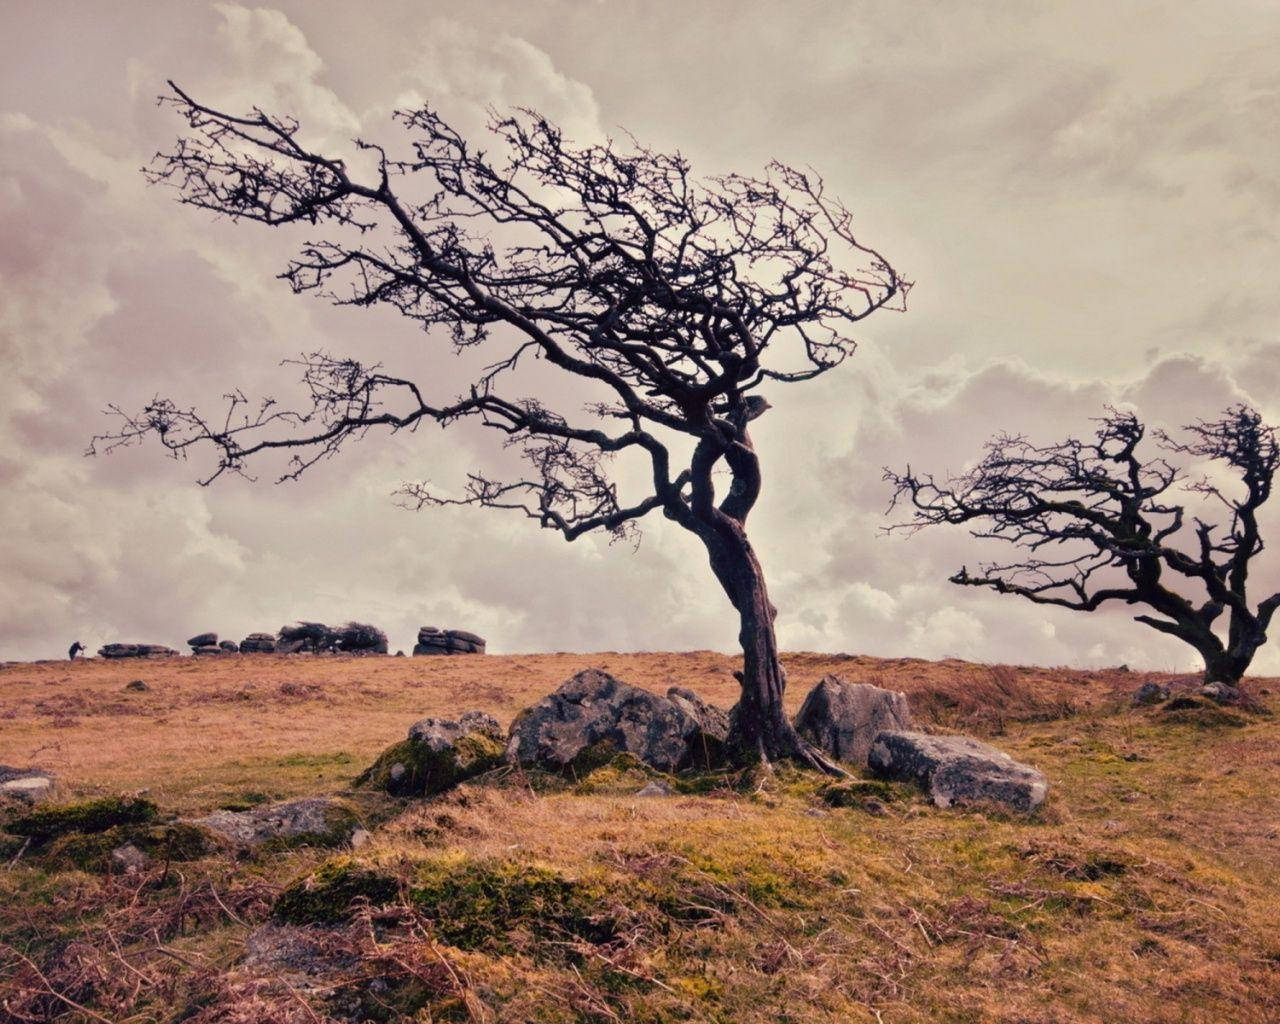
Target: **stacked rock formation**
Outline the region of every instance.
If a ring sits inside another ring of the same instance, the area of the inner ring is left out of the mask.
[[[229,644],[230,650],[228,650],[228,643],[220,644],[216,632],[205,632],[192,637],[187,642],[192,650],[192,654],[197,656],[220,655],[234,652],[238,649],[235,644]]]
[[[418,641],[413,650],[414,656],[433,655],[482,654],[486,653],[486,643],[485,639],[473,633],[457,629],[443,630],[436,627],[424,626],[418,632]]]
[[[162,658],[176,656],[179,652],[164,645],[154,644],[108,643],[98,650],[98,656],[108,659],[139,658]]]
[[[276,640],[274,634],[258,632],[249,634],[239,645],[239,652],[243,654],[252,653],[274,653],[276,649]]]

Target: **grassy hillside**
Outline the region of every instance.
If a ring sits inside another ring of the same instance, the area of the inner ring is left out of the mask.
[[[1044,811],[1030,820],[974,811],[938,811],[908,788],[875,783],[833,795],[819,778],[784,770],[771,777],[728,773],[669,780],[677,794],[653,799],[634,795],[655,773],[622,761],[575,780],[501,770],[428,803],[358,805],[374,835],[358,849],[275,846],[247,855],[158,856],[136,876],[78,869],[72,846],[10,850],[0,889],[0,1020],[289,1021],[318,1020],[744,1022],[1262,1022],[1280,1019],[1280,732],[1272,681],[1250,683],[1263,711],[1130,709],[1127,695],[1151,676],[802,654],[785,658],[795,705],[825,672],[904,690],[924,725],[978,734],[1045,771],[1054,787]],[[11,665],[0,670],[0,762],[48,766],[61,776],[63,800],[142,794],[165,814],[192,814],[341,789],[418,717],[484,708],[505,721],[577,671],[592,665],[655,691],[682,684],[725,706],[735,698],[731,658],[699,652],[410,659],[249,657],[155,662]]]

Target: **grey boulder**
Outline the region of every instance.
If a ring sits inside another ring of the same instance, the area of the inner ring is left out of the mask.
[[[955,735],[935,735],[906,731],[884,731],[876,737],[870,749],[868,765],[877,774],[894,779],[916,782],[929,793],[935,805],[942,808],[975,803],[994,803],[1019,812],[1031,812],[1043,803],[1048,791],[1048,782],[1042,773],[992,746],[967,737]]]
[[[835,675],[824,676],[805,699],[794,723],[799,734],[836,759],[862,767],[866,766],[873,741],[880,732],[911,730],[912,722],[905,694],[868,684],[852,684]]]
[[[474,734],[482,734],[496,738],[502,735],[500,723],[494,716],[482,711],[470,711],[464,713],[456,720],[437,718],[426,718],[414,723],[408,731],[408,739],[424,744],[435,752],[441,752],[455,745],[458,740]]]
[[[358,815],[345,801],[335,797],[309,797],[243,811],[219,810],[200,818],[188,819],[190,824],[202,826],[240,845],[255,846],[271,840],[292,840],[298,842],[311,842],[317,845],[335,845],[347,841],[359,823]]]
[[[0,796],[18,799],[28,803],[36,803],[53,797],[55,790],[55,779],[52,774],[36,769],[23,769],[0,765]]]
[[[556,771],[570,769],[585,751],[598,745],[609,745],[665,772],[703,764],[719,753],[727,732],[727,715],[718,709],[712,709],[689,691],[676,691],[676,697],[663,697],[620,681],[598,668],[578,673],[550,695],[520,714],[512,725],[507,750],[508,760]]]

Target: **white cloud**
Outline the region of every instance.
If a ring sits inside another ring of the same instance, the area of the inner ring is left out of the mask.
[[[776,407],[755,428],[767,478],[752,525],[787,647],[1068,664],[1189,665],[1184,648],[1131,622],[1132,608],[1081,616],[947,585],[945,577],[979,550],[961,531],[884,538],[882,465],[961,470],[997,428],[1053,439],[1081,431],[1110,399],[1173,426],[1245,397],[1280,419],[1276,268],[1277,79],[1259,18],[1217,18],[1215,5],[1191,4],[1154,21],[1087,4],[1018,9],[980,5],[942,17],[927,3],[908,15],[820,4],[804,18],[724,18],[724,8],[672,6],[689,31],[673,35],[661,10],[558,5],[421,17],[418,5],[390,6],[380,22],[346,5],[282,3],[279,9],[224,3],[171,20],[152,19],[148,4],[119,5],[117,30],[93,47],[94,97],[43,75],[57,40],[7,56],[35,86],[0,116],[0,413],[1,557],[9,586],[0,611],[6,656],[56,654],[78,633],[176,643],[206,627],[235,636],[300,616],[373,618],[406,647],[417,624],[472,625],[504,649],[733,647],[737,625],[696,541],[658,519],[637,553],[589,537],[570,545],[522,520],[467,510],[408,515],[388,495],[405,478],[456,488],[467,468],[496,461],[492,439],[470,430],[370,439],[291,486],[192,486],[197,469],[144,450],[87,463],[79,455],[107,400],[135,403],[160,390],[207,403],[235,384],[261,395],[290,387],[278,359],[317,346],[377,358],[415,375],[439,358],[433,341],[387,313],[336,310],[293,297],[274,279],[297,237],[213,220],[144,185],[136,169],[181,129],[151,98],[170,76],[213,104],[294,113],[316,144],[343,146],[356,133],[402,141],[385,117],[396,103],[431,102],[472,129],[488,107],[533,106],[585,141],[616,124],[689,154],[703,171],[752,170],[771,155],[815,164],[858,213],[860,228],[920,282],[907,315],[867,321],[859,355],[822,383],[767,395]],[[1280,672],[1280,645],[1271,645],[1257,666]],[[1255,578],[1280,586],[1274,559]],[[360,80],[359,101],[334,84]],[[1076,31],[1102,17],[1107,34]],[[462,379],[432,374],[446,391]]]

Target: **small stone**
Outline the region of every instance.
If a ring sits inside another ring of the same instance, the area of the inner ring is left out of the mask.
[[[146,869],[149,859],[145,853],[132,843],[127,843],[112,850],[110,856],[111,869],[127,874],[136,874]]]
[[[662,780],[654,780],[649,782],[634,794],[637,797],[645,797],[643,798],[669,796],[673,794],[674,790],[669,784]]]
[[[125,685],[124,690],[132,692],[147,692],[151,689],[147,683],[139,679],[131,681]]]
[[[52,774],[35,769],[22,769],[0,765],[0,795],[15,798],[28,803],[37,803],[52,797],[55,790],[55,779]]]
[[[372,838],[371,832],[363,828],[357,828],[352,832],[349,843],[352,849],[359,849],[368,844]]]
[[[1238,704],[1241,699],[1240,691],[1235,687],[1223,682],[1215,681],[1206,684],[1200,688],[1199,694],[1221,705]]]
[[[1170,692],[1167,687],[1154,682],[1147,682],[1140,686],[1132,695],[1132,705],[1137,706],[1148,706],[1161,703],[1169,698]]]

